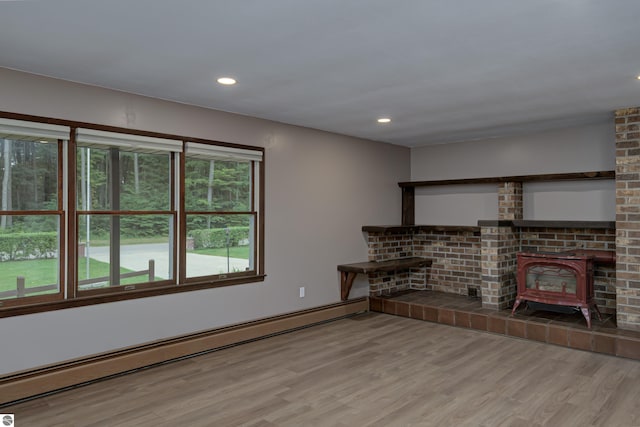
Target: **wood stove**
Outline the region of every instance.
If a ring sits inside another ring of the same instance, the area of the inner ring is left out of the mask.
[[[599,251],[578,250],[571,252],[552,253],[538,252],[518,252],[517,257],[517,296],[512,311],[512,315],[523,301],[530,301],[547,304],[573,307],[581,311],[590,329],[591,327],[591,310],[594,309],[601,321],[601,315],[594,301],[593,268]]]

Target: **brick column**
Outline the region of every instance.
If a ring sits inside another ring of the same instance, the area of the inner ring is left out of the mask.
[[[619,110],[615,112],[616,136],[616,284],[616,302],[617,324],[620,329],[640,330],[640,126],[640,107]]]
[[[521,182],[504,182],[499,184],[498,193],[498,212],[500,220],[518,220],[523,219],[523,190]]]
[[[505,309],[512,305],[516,295],[516,254],[519,249],[519,240],[516,230],[508,221],[523,218],[523,200],[522,183],[518,182],[499,183],[498,196],[498,205],[499,221],[481,221],[482,295],[482,307],[496,310]]]

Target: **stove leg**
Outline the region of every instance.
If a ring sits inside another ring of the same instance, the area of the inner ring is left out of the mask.
[[[514,314],[516,310],[523,300],[519,299],[521,298],[516,298],[512,311],[512,315]]]
[[[599,320],[602,321],[602,317],[597,305],[594,302],[593,307],[594,308],[596,313]]]
[[[588,328],[591,329],[591,321],[590,308],[588,307],[580,307],[582,313],[585,319],[586,319],[587,325]]]

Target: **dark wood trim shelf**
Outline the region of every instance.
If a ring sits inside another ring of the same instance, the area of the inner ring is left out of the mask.
[[[507,227],[530,228],[579,228],[602,229],[611,229],[613,230],[617,227],[615,221],[592,221],[570,220],[478,220],[478,227]]]
[[[478,220],[478,226],[481,227],[510,227],[514,226],[513,221],[514,220]]]
[[[362,226],[362,232],[379,233],[391,233],[395,234],[408,233],[406,234],[412,233],[418,228],[414,225],[376,225],[366,226]]]
[[[615,229],[616,227],[615,221],[586,221],[564,220],[513,220],[513,226],[522,228],[526,227],[533,228],[581,228],[604,229]]]
[[[479,184],[485,184],[507,182],[528,182],[551,181],[578,180],[590,180],[615,179],[615,171],[610,170],[608,171],[601,171],[551,174],[528,175],[495,177],[471,178],[440,180],[414,181],[399,182],[398,185],[402,188],[411,188],[427,186],[446,185]]]
[[[424,231],[449,231],[456,232],[461,231],[476,232],[480,232],[480,226],[443,225],[379,225],[377,226],[363,226],[361,231],[375,233],[392,233],[396,234],[405,233],[412,233]]]

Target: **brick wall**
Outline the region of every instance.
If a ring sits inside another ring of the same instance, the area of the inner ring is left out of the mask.
[[[426,257],[432,260],[431,268],[416,268],[406,272],[390,273],[375,273],[369,275],[370,295],[382,295],[409,289],[428,289],[467,295],[467,288],[472,285],[480,289],[481,283],[480,229],[474,230],[469,228],[444,230],[431,227],[417,227],[411,231],[388,233],[368,233],[367,237],[369,261],[380,261],[415,256]]]
[[[615,111],[616,136],[616,253],[617,263],[616,267],[617,275],[616,285],[617,297],[617,318],[618,328],[640,330],[640,108],[628,108]]]
[[[369,288],[369,294],[372,296],[388,295],[410,289],[411,277],[411,272],[399,272],[396,274],[380,272],[376,273],[370,273],[368,278],[370,287]]]
[[[413,239],[412,231],[387,233],[385,232],[377,233],[371,232],[367,233],[368,255],[368,261],[381,261],[414,256]],[[389,273],[382,272],[372,273],[368,275],[370,295],[377,296],[402,291],[410,288],[419,289],[425,289],[427,280],[427,268],[416,268],[405,272]]]
[[[408,231],[406,232],[382,233],[375,233],[369,232],[367,236],[368,252],[368,261],[382,261],[386,260],[413,256],[413,241],[412,232]]]
[[[615,230],[610,229],[574,228],[530,228],[526,227],[521,229],[520,238],[520,251],[537,251],[556,252],[574,249],[616,250],[615,242],[616,238]],[[602,313],[616,313],[616,268],[612,265],[596,264],[594,272],[594,285],[595,301]]]
[[[468,286],[481,287],[481,272],[480,235],[479,231],[465,230],[431,230],[427,229],[419,230],[414,236],[414,256],[428,257],[433,261],[428,279],[427,289],[454,293],[462,295],[468,295]]]

